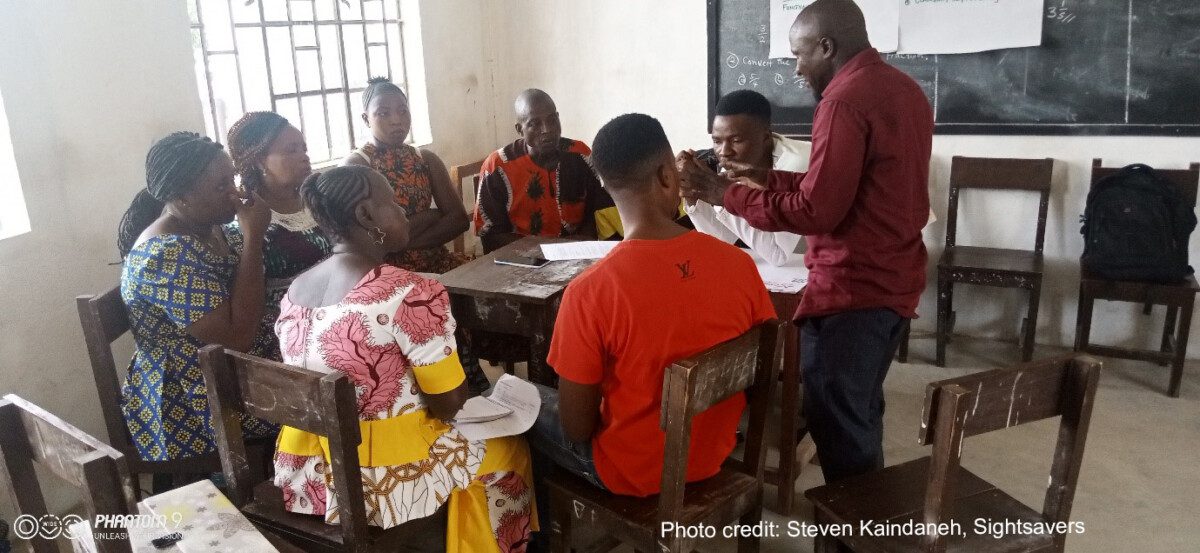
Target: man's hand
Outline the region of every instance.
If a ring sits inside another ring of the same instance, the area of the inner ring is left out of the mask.
[[[679,152],[675,159],[677,169],[682,173],[687,163],[695,157],[695,150],[690,149]]]
[[[681,152],[676,162],[680,164],[681,180],[681,195],[690,202],[697,200],[704,201],[714,206],[722,205],[725,192],[735,182],[723,176],[714,173],[690,152]]]
[[[723,164],[724,169],[726,170],[725,175],[739,184],[762,190],[766,189],[769,171],[768,169],[758,168],[746,163],[734,162],[730,161]]]

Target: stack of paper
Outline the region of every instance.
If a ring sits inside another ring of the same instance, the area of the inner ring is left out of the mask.
[[[496,383],[490,395],[473,398],[468,400],[455,418],[455,427],[468,439],[474,441],[506,436],[518,435],[527,431],[536,420],[541,404],[541,399],[537,388],[532,384],[517,377],[505,373]]]
[[[608,254],[619,242],[613,241],[582,241],[576,242],[545,244],[541,245],[544,258],[551,261],[564,260],[599,259]]]
[[[795,293],[801,291],[808,283],[808,270],[804,264],[802,254],[791,254],[787,263],[781,266],[774,266],[755,254],[750,249],[743,249],[754,261],[766,288],[771,292],[784,293]]]

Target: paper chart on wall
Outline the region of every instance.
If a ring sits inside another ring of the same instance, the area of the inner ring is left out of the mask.
[[[870,41],[873,47],[882,52],[893,52],[897,50],[899,33],[899,9],[901,0],[855,0],[864,14]],[[792,58],[789,37],[790,28],[801,10],[811,4],[814,0],[770,0],[770,58]]]
[[[1043,0],[905,0],[900,7],[899,26],[900,30],[899,53],[923,55],[969,53],[1008,48],[1036,46],[1041,44],[1043,16]]]

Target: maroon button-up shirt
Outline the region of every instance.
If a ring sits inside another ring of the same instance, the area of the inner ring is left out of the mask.
[[[883,61],[876,50],[870,48],[854,56],[833,77],[814,113],[812,154],[808,173],[771,171],[766,191],[743,186],[731,186],[724,195],[724,206],[758,228],[771,231],[787,231],[807,236],[806,266],[810,269],[809,281],[795,319],[866,308],[891,308],[903,317],[912,318],[925,284],[926,253],[921,231],[928,219],[929,205],[927,186],[934,118],[927,98],[913,79]]]

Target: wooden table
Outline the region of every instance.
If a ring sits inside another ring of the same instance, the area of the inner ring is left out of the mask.
[[[570,281],[596,260],[553,261],[540,268],[533,268],[499,265],[494,262],[497,256],[542,257],[540,245],[547,243],[572,242],[561,238],[525,237],[437,277],[450,293],[454,316],[462,328],[513,335],[529,340],[528,376],[531,381],[547,385],[556,385],[556,375],[546,362],[553,327],[563,292]]]

